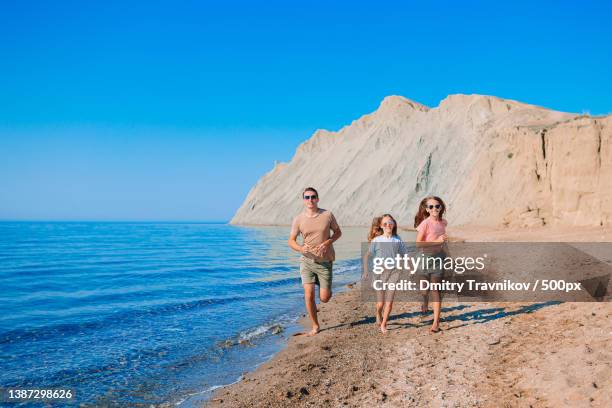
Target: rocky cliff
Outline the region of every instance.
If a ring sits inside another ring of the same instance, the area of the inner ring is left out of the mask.
[[[612,116],[596,117],[558,112],[514,101],[479,95],[451,95],[433,109],[399,96],[386,97],[378,109],[336,132],[317,130],[311,138],[300,145],[290,163],[279,163],[256,183],[230,222],[234,224],[289,224],[302,207],[301,190],[308,185],[319,189],[321,207],[333,210],[341,225],[368,225],[373,216],[387,212],[393,214],[401,225],[411,225],[419,202],[425,195],[440,195],[448,205],[447,218],[452,225],[470,224],[492,226],[581,225],[612,225]]]

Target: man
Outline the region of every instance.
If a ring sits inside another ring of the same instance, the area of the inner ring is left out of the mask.
[[[319,331],[319,325],[317,317],[317,310],[315,300],[315,285],[319,285],[319,300],[325,303],[329,301],[332,295],[332,266],[335,259],[335,252],[332,244],[341,237],[341,231],[333,214],[329,211],[318,207],[319,197],[317,191],[311,187],[307,187],[302,193],[305,210],[293,220],[288,243],[292,249],[302,254],[300,265],[300,270],[302,282],[304,288],[305,304],[312,323],[312,330],[307,334],[314,337]],[[303,238],[303,245],[299,245],[296,240],[300,233]],[[330,231],[334,232],[330,237]]]

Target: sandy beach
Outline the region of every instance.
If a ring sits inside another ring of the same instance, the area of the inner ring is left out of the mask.
[[[598,407],[608,406],[612,388],[612,309],[609,303],[443,303],[442,332],[430,334],[431,315],[423,316],[417,303],[396,303],[387,335],[381,335],[373,321],[374,304],[362,302],[357,284],[337,295],[328,303],[319,305],[322,330],[315,338],[299,335],[290,338],[285,349],[255,371],[244,375],[242,381],[216,391],[206,406],[218,407],[347,406],[371,407],[380,405],[393,407],[418,406],[453,407],[555,407],[559,406]],[[452,233],[456,239],[534,241],[611,241],[612,233],[609,229],[595,228],[562,231],[543,228],[526,234],[524,230],[498,230],[455,229]]]

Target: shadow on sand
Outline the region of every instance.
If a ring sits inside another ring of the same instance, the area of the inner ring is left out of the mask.
[[[450,316],[442,316],[441,322],[446,322],[461,321],[466,323],[456,326],[446,328],[445,331],[454,329],[465,326],[469,324],[480,324],[485,323],[502,318],[523,314],[528,314],[543,308],[564,303],[559,301],[550,301],[522,306],[517,309],[509,307],[500,307],[484,309],[480,309]],[[397,320],[414,318],[431,315],[431,311],[424,313],[419,311],[392,315],[389,320],[390,324],[396,327],[394,329],[426,326],[432,324],[432,319],[421,321],[417,324],[411,323],[399,323]],[[324,328],[320,331],[325,331],[345,327],[353,327],[363,325],[375,324],[375,317],[371,316],[358,321],[340,324]],[[447,313],[467,309],[474,305],[458,305],[456,306],[442,308],[441,313]]]

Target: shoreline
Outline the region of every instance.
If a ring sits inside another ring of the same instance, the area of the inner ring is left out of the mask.
[[[252,372],[247,373],[236,383],[217,389],[203,405],[208,407],[305,406],[370,406],[383,404],[389,406],[576,406],[605,406],[605,395],[612,393],[612,381],[608,375],[612,368],[612,350],[605,346],[612,340],[612,307],[607,303],[443,303],[442,333],[430,334],[431,315],[421,316],[419,303],[395,302],[387,336],[381,335],[374,323],[374,304],[362,302],[358,284],[336,294],[328,304],[319,304],[322,331],[315,337],[291,336],[280,351]],[[468,229],[455,228],[462,240],[479,241],[485,236],[491,240],[541,240],[584,241],[585,236],[594,241],[612,241],[612,230],[605,228],[587,228],[552,232],[551,228],[508,234],[508,230]],[[307,328],[309,321],[305,316],[299,322]]]
[[[524,234],[532,236],[540,232],[551,232],[563,235],[571,235],[571,231],[575,230],[582,233],[587,232],[612,232],[612,225],[571,226],[565,225],[557,225],[559,226],[549,225],[528,227],[510,226],[501,226],[473,225],[467,224],[448,227],[449,231],[459,232],[461,234],[458,238],[462,239],[475,236],[479,233],[485,233],[502,236],[505,234]],[[291,227],[291,224],[259,224],[227,222],[224,224],[239,227]],[[415,232],[417,228],[404,224],[397,225],[399,231],[408,231]],[[353,224],[343,224],[341,228],[368,228],[370,224],[351,225]]]

